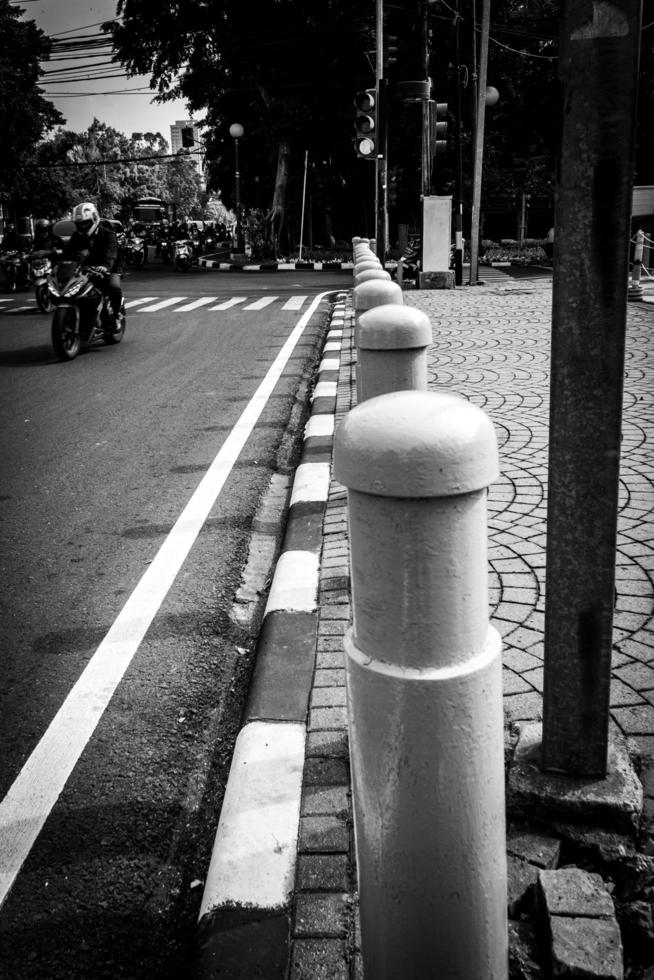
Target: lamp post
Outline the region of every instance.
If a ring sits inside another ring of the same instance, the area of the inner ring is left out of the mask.
[[[470,274],[469,285],[478,285],[478,269],[480,222],[481,189],[482,177],[485,109],[496,104],[499,99],[499,92],[492,86],[486,86],[484,92],[483,101],[480,97],[478,104],[478,114],[476,132],[473,177],[473,196],[471,222],[470,262]],[[485,65],[484,67],[484,82],[485,80]]]
[[[234,141],[235,181],[235,205],[236,219],[233,244],[237,253],[242,254],[244,251],[244,245],[242,228],[241,213],[240,182],[239,157],[238,153],[239,141],[244,136],[244,129],[241,124],[235,123],[230,126],[229,132]]]

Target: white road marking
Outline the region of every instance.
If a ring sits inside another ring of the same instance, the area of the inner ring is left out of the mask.
[[[306,736],[304,724],[253,721],[244,727],[237,738],[201,904],[199,918],[216,908],[227,905],[251,906],[260,909],[275,909],[285,906],[293,890]]]
[[[125,303],[126,310],[146,303],[150,303],[157,299],[155,295],[154,297],[145,297],[138,299],[132,300]]]
[[[176,308],[175,312],[186,312],[194,310],[214,302],[218,299],[213,295],[212,297],[204,297],[182,306]]]
[[[140,312],[155,312],[173,305],[186,299],[188,297],[182,296],[177,296],[166,299],[150,306],[142,308]]]
[[[299,295],[297,296],[292,296],[282,307],[282,309],[287,310],[298,310],[301,308],[308,296],[303,296]]]
[[[74,768],[183,564],[241,452],[276,386],[311,316],[325,294],[318,294],[295,326],[172,529],[111,627],[0,804],[0,907],[4,903],[13,883]],[[313,594],[311,609],[316,607],[318,582],[318,557],[310,554],[311,568],[303,569],[298,598],[304,608],[309,599],[307,583],[311,578]],[[275,593],[286,609],[298,588],[292,575],[290,588],[280,580]]]
[[[275,296],[267,296],[260,299],[250,304],[243,308],[245,310],[259,310],[263,309],[275,301],[279,297]]]
[[[6,311],[8,315],[12,315],[20,312],[29,311],[33,311],[35,308],[34,304],[30,306],[22,306]]]
[[[209,311],[219,311],[226,310],[238,304],[245,302],[247,299],[247,297],[233,297],[228,300],[224,302],[213,307],[211,307]]]

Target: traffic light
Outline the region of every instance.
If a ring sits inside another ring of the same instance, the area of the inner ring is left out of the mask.
[[[187,148],[192,148],[195,142],[194,135],[192,127],[184,127],[181,131],[182,147]]]
[[[358,156],[365,159],[376,160],[378,135],[377,128],[377,103],[376,90],[371,88],[357,94],[354,101],[357,110],[355,122],[356,133],[355,138],[355,149]]]
[[[447,149],[447,119],[448,103],[442,103],[430,102],[431,116],[432,124],[431,128],[432,150],[434,156],[441,154]]]

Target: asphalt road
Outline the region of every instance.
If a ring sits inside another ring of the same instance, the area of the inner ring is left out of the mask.
[[[315,367],[327,321],[324,303],[300,332],[298,324],[316,294],[349,286],[348,273],[219,273],[201,269],[182,276],[156,265],[126,277],[124,284],[128,308],[127,336],[119,346],[85,349],[73,363],[57,363],[49,343],[49,319],[31,309],[28,295],[0,296],[0,570],[0,643],[3,681],[0,696],[0,974],[9,980],[96,977],[173,978],[189,976],[189,951],[232,750],[252,666],[256,629],[237,627],[230,614],[246,557],[253,515],[275,469],[281,444],[288,448],[289,420],[297,426],[296,395]],[[258,390],[250,432],[243,420]]]

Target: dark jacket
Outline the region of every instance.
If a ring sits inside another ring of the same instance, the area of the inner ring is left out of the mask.
[[[97,266],[104,266],[111,272],[115,271],[118,254],[118,248],[116,236],[110,228],[100,225],[90,238],[77,231],[73,233],[64,250],[64,259],[80,259],[84,265]]]

